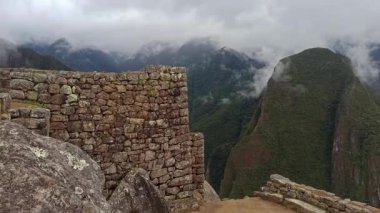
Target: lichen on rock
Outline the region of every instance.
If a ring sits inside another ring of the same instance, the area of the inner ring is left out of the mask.
[[[108,203],[102,193],[105,180],[104,176],[99,166],[84,152],[74,145],[51,138],[35,134],[21,125],[7,121],[0,123],[0,198],[0,212],[66,212],[70,213],[85,212],[103,212],[108,213],[112,212]],[[61,154],[60,152],[66,153],[66,155]]]
[[[68,163],[73,169],[81,171],[86,167],[90,165],[83,159],[78,158],[78,157],[73,155],[70,153],[62,151],[60,151],[60,153],[66,156],[68,160]]]
[[[49,153],[45,150],[37,147],[30,147],[31,151],[39,158],[45,158],[48,154]]]

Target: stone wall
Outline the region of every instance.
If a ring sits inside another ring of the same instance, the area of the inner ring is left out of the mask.
[[[322,190],[316,189],[312,187],[293,182],[286,178],[279,175],[271,175],[270,179],[265,186],[262,187],[262,192],[255,192],[255,195],[271,201],[276,202],[298,211],[299,212],[341,212],[356,213],[373,212],[379,213],[380,209],[378,209],[368,205],[368,204],[341,198],[332,193]]]
[[[22,125],[30,129],[35,133],[46,136],[49,136],[50,128],[50,110],[43,108],[38,108],[34,106],[29,103],[29,107],[25,107],[11,108],[12,103],[12,99],[9,93],[0,93],[0,120],[11,120],[11,121]],[[26,102],[24,105],[27,106]]]
[[[11,121],[22,125],[36,133],[42,135],[49,136],[50,126],[50,112],[48,109],[40,108],[17,108],[15,109],[11,109],[9,110],[10,118]]]
[[[144,70],[119,73],[78,72],[58,71],[49,71],[25,69],[0,69],[0,92],[8,92],[13,99],[35,101],[49,109],[51,114],[50,121],[50,136],[59,139],[70,142],[80,147],[92,156],[100,165],[106,175],[106,183],[105,192],[108,196],[128,169],[132,167],[138,167],[147,170],[153,183],[161,190],[168,200],[183,200],[203,196],[204,167],[203,162],[203,136],[199,133],[190,133],[189,128],[187,85],[187,77],[183,68],[162,67],[149,67]],[[15,111],[11,113],[14,119],[18,119],[17,115],[26,116],[27,112]]]

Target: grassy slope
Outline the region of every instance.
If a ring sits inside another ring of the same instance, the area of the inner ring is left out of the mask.
[[[239,197],[250,194],[261,186],[271,173],[279,173],[297,181],[324,189],[330,189],[331,157],[331,150],[335,119],[335,114],[344,89],[353,75],[348,59],[325,49],[318,48],[305,51],[299,54],[290,57],[283,60],[285,64],[290,61],[289,67],[287,67],[285,74],[291,77],[289,81],[275,81],[271,79],[261,105],[261,113],[257,125],[250,128],[243,139],[234,147],[228,161],[222,186],[221,195],[225,197]]]

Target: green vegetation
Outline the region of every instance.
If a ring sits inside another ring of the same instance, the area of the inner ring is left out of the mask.
[[[370,89],[366,88],[356,78],[348,89],[344,97],[343,102],[339,110],[340,114],[338,121],[337,130],[340,141],[335,154],[336,168],[333,174],[333,180],[336,179],[332,186],[333,190],[338,192],[343,195],[355,199],[370,202],[371,195],[379,186],[378,177],[380,177],[380,171],[378,171],[378,166],[380,162],[380,108]],[[342,158],[348,160],[343,162]]]
[[[218,191],[220,187],[220,183],[222,179],[226,162],[231,149],[239,139],[240,133],[245,127],[248,122],[250,117],[252,117],[252,112],[258,102],[254,99],[239,99],[241,100],[234,99],[230,104],[223,106],[215,106],[216,110],[211,112],[200,119],[192,123],[193,130],[198,131],[202,131],[205,135],[206,139],[205,148],[206,157],[208,164],[207,178],[209,182],[213,183],[213,187]]]
[[[280,78],[273,78],[269,81],[267,91],[263,98],[259,115],[252,120],[244,136],[232,150],[228,160],[222,185],[221,197],[240,197],[250,194],[264,184],[270,174],[278,173],[298,182],[324,189],[331,190],[334,184],[331,178],[332,174],[354,180],[351,173],[347,171],[342,174],[331,166],[336,162],[340,165],[340,160],[336,160],[332,153],[336,132],[337,118],[344,119],[345,130],[349,127],[357,139],[356,143],[357,149],[346,150],[353,153],[347,164],[359,165],[355,168],[360,170],[361,183],[345,184],[346,192],[339,190],[333,190],[343,196],[348,195],[363,201],[368,195],[368,188],[363,189],[362,185],[367,186],[372,183],[367,176],[380,177],[376,169],[369,169],[368,165],[377,161],[369,162],[374,156],[379,157],[380,145],[380,111],[370,92],[355,78],[350,62],[346,57],[334,53],[327,49],[315,48],[281,60],[285,68]],[[341,115],[342,107],[347,110],[348,116]],[[342,100],[346,93],[349,98],[344,103]],[[341,161],[347,162],[345,156]],[[372,186],[379,184],[373,182]]]
[[[262,66],[257,62],[230,50],[222,49],[200,61],[190,68],[188,73],[189,81],[190,126],[192,131],[196,131],[203,132],[205,136],[205,160],[208,168],[207,173],[207,178],[211,185],[218,191],[223,174],[225,164],[231,148],[239,139],[241,131],[245,128],[258,104],[258,98],[241,96],[238,92],[246,90],[246,86],[250,84],[257,68]]]
[[[35,101],[23,100],[12,100],[11,103],[11,109],[22,108],[47,108],[47,106],[46,105]]]

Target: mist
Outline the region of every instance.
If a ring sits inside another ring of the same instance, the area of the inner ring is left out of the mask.
[[[17,51],[17,46],[10,42],[0,38],[0,67],[8,67],[9,65],[9,60],[11,57],[15,58],[20,56],[18,50]]]
[[[266,63],[267,66],[259,70],[252,81],[253,95],[260,94],[273,72],[275,66],[280,59],[308,48],[317,47],[334,48],[337,41],[346,41],[352,45],[344,48],[344,53],[351,58],[361,80],[368,82],[380,75],[369,55],[371,49],[370,44],[380,43],[380,30],[378,26],[380,1],[372,0],[330,0],[294,0],[290,1],[272,0],[242,0],[237,2],[214,0],[205,1],[197,0],[192,1],[178,0],[148,0],[144,1],[132,0],[128,1],[120,0],[67,0],[63,1],[45,0],[0,0],[0,12],[4,18],[0,32],[0,37],[18,44],[29,42],[51,42],[63,37],[69,40],[74,48],[87,47],[93,47],[108,51],[117,51],[132,55],[147,43],[161,42],[175,47],[195,38],[210,38],[217,43],[243,52]],[[4,64],[4,56],[6,51],[2,50],[2,59]]]

